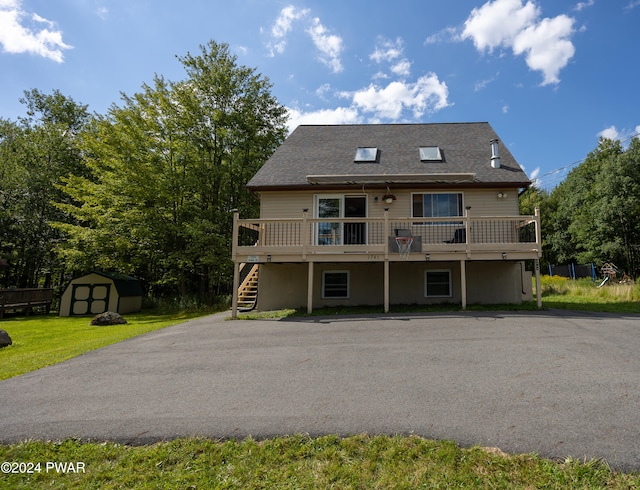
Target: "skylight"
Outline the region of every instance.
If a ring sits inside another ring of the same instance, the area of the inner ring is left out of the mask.
[[[375,162],[377,159],[377,147],[358,147],[356,153],[354,162]]]
[[[427,147],[419,147],[420,161],[442,161],[442,158],[439,146],[429,146]]]

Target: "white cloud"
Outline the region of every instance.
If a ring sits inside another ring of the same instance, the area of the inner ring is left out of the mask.
[[[304,9],[300,10],[295,8],[294,6],[287,6],[282,9],[271,30],[272,36],[277,39],[285,37],[292,29],[293,22],[302,18],[309,14],[309,9]]]
[[[103,20],[105,20],[107,19],[109,14],[109,9],[106,7],[103,6],[99,7],[97,11],[97,15]]]
[[[48,58],[59,63],[63,62],[63,50],[72,48],[62,41],[62,31],[55,30],[55,24],[35,13],[28,13],[21,8],[21,0],[0,0],[0,44],[5,52],[14,54],[29,53]]]
[[[581,11],[586,8],[589,7],[593,6],[595,4],[595,0],[590,0],[583,2],[579,2],[574,8],[575,11]]]
[[[485,4],[479,8],[474,8],[465,23],[465,27],[461,35],[462,40],[471,38],[479,51],[489,50],[490,52],[497,47],[510,45],[519,32],[531,25],[539,15],[539,9],[530,0],[524,7],[521,0],[495,0]]]
[[[286,37],[293,27],[293,22],[308,16],[310,10],[306,9],[299,10],[292,6],[288,6],[283,8],[271,29],[272,40],[268,44],[270,51],[270,56],[274,56],[276,53],[280,54],[284,52],[286,47]]]
[[[401,38],[398,38],[394,41],[380,37],[377,41],[376,46],[373,53],[369,56],[371,60],[375,61],[376,63],[380,63],[384,61],[390,62],[402,56],[403,52],[403,42]]]
[[[426,113],[433,113],[451,105],[448,101],[448,89],[445,83],[440,81],[435,74],[430,73],[418,79],[415,83],[407,83],[396,81],[389,83],[385,88],[374,85],[352,92],[342,92],[335,95],[348,101],[346,105],[341,107],[305,112],[297,108],[288,108],[289,114],[288,127],[290,131],[301,124],[344,124],[394,122],[418,119]],[[325,84],[318,89],[319,94],[323,94],[330,88]],[[412,113],[407,116],[406,111]]]
[[[395,74],[399,76],[410,76],[411,67],[412,63],[405,59],[404,59],[390,67],[390,70]]]
[[[315,92],[318,97],[323,98],[324,98],[326,93],[330,92],[331,87],[329,83],[325,83],[318,87]]]
[[[448,100],[448,88],[446,83],[439,81],[437,75],[430,73],[420,78],[414,84],[395,81],[390,83],[385,87],[379,87],[372,84],[366,88],[355,92],[352,96],[352,101],[355,106],[382,119],[399,120],[405,110],[412,111],[414,118],[420,118],[426,113],[431,113],[449,106]]]
[[[310,19],[311,9],[298,9],[294,6],[290,5],[282,9],[270,31],[271,39],[267,44],[270,56],[284,53],[287,43],[287,37],[293,30],[295,21],[305,22],[306,26],[305,32],[310,36],[313,43],[319,53],[318,59],[327,66],[335,73],[341,72],[343,68],[340,59],[343,48],[343,42],[341,37],[335,34],[330,33],[328,28],[321,23],[320,19],[316,17]]]
[[[447,27],[436,33],[426,38],[424,45],[437,44],[441,42],[449,41],[454,40],[460,40],[460,35],[458,29],[454,27]]]
[[[630,140],[640,134],[640,124],[631,130],[626,129],[618,130],[615,125],[613,125],[599,132],[597,135],[599,137],[605,138],[613,140],[618,140],[624,143]]]
[[[515,55],[526,54],[527,65],[533,70],[542,72],[544,79],[542,85],[555,84],[559,83],[558,73],[566,66],[575,53],[575,49],[572,43],[566,37],[573,32],[573,19],[566,16],[561,15],[552,19],[546,18],[536,25],[531,26],[519,33],[513,43],[513,50]]]
[[[627,10],[631,10],[639,6],[640,6],[640,0],[632,0],[634,1],[630,1],[628,5],[624,8]]]
[[[475,83],[474,87],[474,91],[478,92],[482,90],[488,86],[488,85],[496,80],[499,74],[499,71],[496,75],[488,79],[482,80]]]
[[[350,107],[340,107],[333,109],[325,109],[309,112],[303,112],[298,109],[288,107],[289,117],[287,124],[290,133],[298,126],[302,124],[353,124],[362,122],[361,117],[356,108]]]
[[[464,29],[460,37],[462,40],[471,39],[477,50],[493,52],[495,48],[511,48],[515,56],[524,55],[528,67],[535,71],[540,71],[543,75],[542,85],[556,84],[560,81],[558,77],[560,70],[566,66],[575,53],[575,48],[569,39],[573,32],[574,19],[565,15],[539,20],[541,12],[538,6],[530,0],[523,4],[523,0],[495,0],[485,3],[481,8],[474,8],[464,25]]]
[[[540,167],[536,167],[531,173],[528,177],[532,180],[536,180],[540,174]]]
[[[334,34],[329,34],[327,28],[320,22],[319,18],[314,18],[311,27],[306,30],[311,37],[315,46],[320,51],[319,59],[335,73],[341,72],[343,68],[340,61],[340,57],[342,50],[342,39],[338,36]]]
[[[370,59],[379,64],[384,62],[392,64],[389,68],[391,72],[397,76],[406,77],[410,75],[412,62],[403,57],[404,45],[403,40],[399,37],[395,40],[390,40],[382,37],[378,37],[374,51],[369,56]],[[388,78],[382,72],[378,72],[373,78]]]
[[[604,138],[615,140],[619,139],[619,133],[617,129],[614,125],[613,125],[598,133],[598,136]]]

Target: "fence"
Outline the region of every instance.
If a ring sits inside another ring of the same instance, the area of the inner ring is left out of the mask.
[[[555,265],[549,264],[548,268],[550,276],[557,276],[566,277],[573,280],[581,278],[586,278],[588,277],[595,281],[597,280],[597,273],[594,264],[580,265],[571,263],[566,265]]]

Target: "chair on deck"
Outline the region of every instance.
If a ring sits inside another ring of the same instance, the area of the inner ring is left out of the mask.
[[[466,243],[466,229],[462,228],[459,228],[455,230],[454,235],[451,240],[447,240],[443,242],[445,243],[450,243],[448,244],[457,243]]]

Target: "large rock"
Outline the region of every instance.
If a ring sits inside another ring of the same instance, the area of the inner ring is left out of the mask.
[[[6,347],[12,345],[12,340],[8,333],[4,330],[0,329],[0,348]]]
[[[127,322],[119,313],[113,312],[108,311],[97,315],[91,320],[90,324],[99,326],[110,325],[122,324],[126,324]]]

